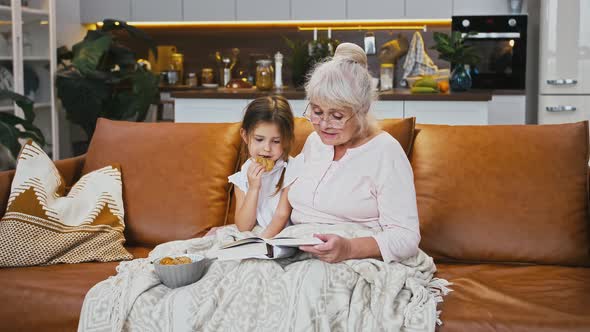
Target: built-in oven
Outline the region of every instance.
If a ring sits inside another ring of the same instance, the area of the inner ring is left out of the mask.
[[[527,15],[511,15],[509,16],[452,16],[452,30],[461,32],[467,38],[465,43],[473,46],[480,58],[480,62],[471,70],[473,83],[473,88],[488,89],[525,89],[526,55],[527,33]]]

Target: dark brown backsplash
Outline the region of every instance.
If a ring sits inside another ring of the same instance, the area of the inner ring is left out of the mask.
[[[184,65],[185,73],[196,72],[199,77],[201,69],[205,67],[216,68],[213,56],[216,51],[220,51],[224,56],[230,56],[232,48],[240,48],[240,69],[248,70],[251,54],[257,59],[264,56],[274,60],[274,54],[279,51],[288,58],[290,51],[284,39],[309,41],[313,39],[313,31],[298,31],[292,28],[260,29],[201,29],[179,28],[142,28],[155,40],[157,45],[173,45],[177,47],[178,52],[184,54]],[[437,51],[430,49],[433,44],[433,31],[450,32],[450,28],[431,28],[426,32],[421,31],[428,54],[440,68],[449,68],[449,63],[438,59]],[[414,32],[414,31],[379,30],[374,32],[378,51],[381,45],[395,38],[400,34],[405,35],[410,43]],[[363,47],[365,31],[332,31],[332,37],[342,42],[352,42]],[[368,55],[369,69],[375,78],[379,76],[379,60],[376,55]],[[146,46],[134,43],[130,45],[136,52],[138,57],[147,59],[148,53]],[[283,84],[291,86],[291,73],[287,60],[283,66]],[[401,57],[396,67],[396,87],[402,74],[405,57]],[[318,31],[318,37],[327,38],[327,31]]]

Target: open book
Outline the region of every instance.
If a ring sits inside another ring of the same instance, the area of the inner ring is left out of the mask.
[[[284,258],[294,255],[297,251],[299,246],[308,245],[315,245],[324,243],[319,239],[311,237],[307,238],[277,237],[269,239],[265,239],[258,237],[250,237],[234,241],[221,246],[217,253],[218,260],[231,260],[251,258],[270,259]]]

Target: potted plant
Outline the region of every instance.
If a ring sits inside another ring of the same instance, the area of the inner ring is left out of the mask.
[[[33,110],[33,101],[25,96],[4,89],[0,89],[0,100],[9,99],[15,102],[24,112],[24,119],[12,114],[4,112],[0,112],[0,171],[8,169],[14,168],[14,163],[20,151],[21,147],[19,139],[32,139],[37,142],[40,146],[44,146],[46,143],[44,136],[40,129],[33,124],[35,118],[35,114]]]
[[[159,96],[158,89],[159,78],[144,66],[138,63],[134,53],[122,43],[123,37],[139,40],[148,43],[153,52],[157,55],[157,50],[153,41],[147,34],[123,21],[108,19],[103,21],[102,27],[97,30],[89,30],[83,41],[74,45],[71,52],[63,47],[58,50],[58,56],[61,68],[57,71],[56,78],[57,95],[65,109],[67,119],[82,127],[86,134],[89,141],[93,134],[98,117],[116,120],[144,121],[150,105],[158,100]]]
[[[327,57],[333,56],[335,50],[340,42],[334,39],[321,38],[315,41],[310,42],[299,40],[291,40],[285,37],[284,39],[291,52],[287,59],[287,63],[291,69],[292,73],[292,81],[295,87],[301,87],[304,85],[306,77],[309,71],[316,63],[321,61]]]
[[[449,34],[438,32],[434,32],[434,40],[436,44],[430,48],[438,51],[440,59],[450,62],[452,71],[451,72],[450,83],[452,91],[465,91],[471,87],[472,81],[468,66],[475,66],[480,60],[473,47],[465,44],[465,40],[468,35],[475,34],[475,32],[471,32],[464,36],[459,31],[455,31]]]

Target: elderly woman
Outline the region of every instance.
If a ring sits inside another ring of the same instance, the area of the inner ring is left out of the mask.
[[[371,76],[367,68],[367,58],[363,50],[355,44],[345,43],[339,45],[332,59],[317,65],[306,85],[306,91],[309,104],[304,115],[313,125],[314,131],[308,138],[298,159],[301,163],[300,175],[288,191],[288,199],[293,208],[291,217],[293,224],[310,223],[342,224],[357,223],[380,231],[371,237],[347,238],[332,234],[316,234],[325,244],[311,246],[302,246],[301,249],[326,262],[338,262],[349,259],[379,258],[386,262],[399,261],[417,254],[420,238],[416,199],[411,166],[400,144],[388,133],[380,130],[370,112],[371,106],[376,97],[371,85]]]

